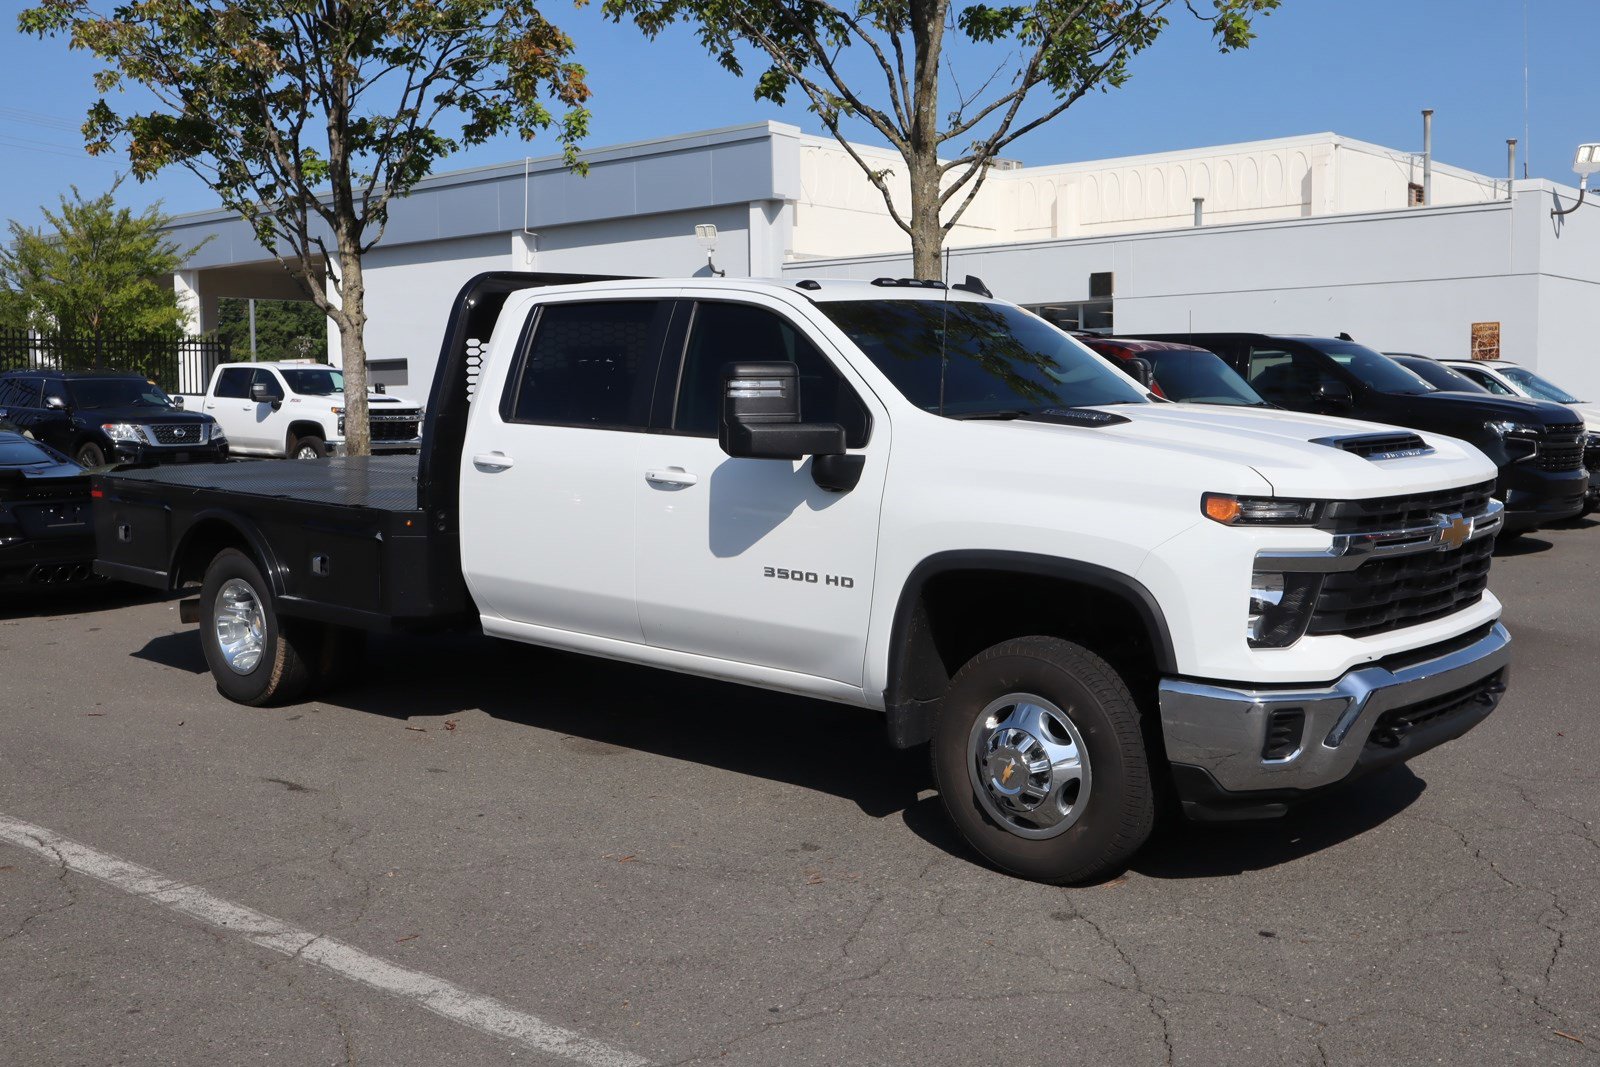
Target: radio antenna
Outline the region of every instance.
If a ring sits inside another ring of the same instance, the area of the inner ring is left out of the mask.
[[[938,415],[943,418],[945,405],[945,387],[948,362],[947,355],[947,347],[950,259],[950,250],[947,246],[944,250],[944,284],[942,298],[942,316],[940,336],[940,371],[938,401]]]

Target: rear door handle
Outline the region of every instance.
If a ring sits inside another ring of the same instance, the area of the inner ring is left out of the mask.
[[[647,470],[645,474],[647,481],[653,484],[676,486],[691,486],[697,483],[698,476],[678,468]]]
[[[509,456],[501,452],[480,453],[473,456],[473,462],[476,467],[490,471],[501,471],[511,468],[514,464],[514,460]]]

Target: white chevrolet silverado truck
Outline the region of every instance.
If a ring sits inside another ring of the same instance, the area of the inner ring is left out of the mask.
[[[1453,439],[1310,415],[1164,403],[1037,316],[990,297],[980,283],[647,280],[548,285],[537,275],[487,274],[468,283],[455,304],[432,389],[420,460],[385,457],[164,469],[95,478],[99,572],[199,597],[184,602],[221,693],[245,705],[293,701],[347,672],[363,631],[477,627],[490,635],[859,706],[882,716],[892,746],[926,746],[952,822],[989,862],[1027,878],[1075,883],[1115,872],[1143,843],[1168,792],[1192,819],[1272,817],[1306,796],[1407,759],[1466,732],[1494,710],[1508,681],[1509,640],[1486,582],[1501,507],[1490,499],[1496,469],[1478,451]],[[872,743],[841,736],[838,751],[871,773]]]
[[[309,361],[222,364],[214,370],[199,409],[214,417],[227,434],[233,454],[313,460],[342,451],[345,435],[345,403],[343,374],[339,369]],[[368,394],[372,452],[415,452],[419,448],[422,412],[417,404],[400,396],[376,392]]]

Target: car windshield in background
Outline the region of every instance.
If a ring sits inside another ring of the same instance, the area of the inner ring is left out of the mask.
[[[1147,402],[1138,386],[1048,323],[1020,309],[999,304],[932,300],[823,301],[817,306],[866,354],[908,400],[922,409],[957,418],[1036,413],[1052,409]]]
[[[297,394],[322,396],[342,393],[344,388],[342,372],[326,368],[304,368],[302,369],[279,369],[291,391]]]
[[[123,408],[130,407],[171,408],[171,400],[161,388],[150,382],[138,379],[75,379],[68,385],[74,405],[81,409]]]
[[[1336,341],[1315,341],[1312,345],[1329,356],[1371,388],[1384,393],[1407,395],[1417,395],[1439,391],[1435,386],[1381,353],[1355,343]]]
[[[1488,393],[1483,387],[1443,365],[1426,358],[1418,357],[1391,357],[1394,361],[1434,386],[1439,390],[1478,393]]]
[[[1584,402],[1523,367],[1496,367],[1500,374],[1535,398],[1563,404],[1572,404]]]
[[[0,467],[16,467],[55,463],[60,461],[31,440],[17,439],[0,439]]]
[[[1269,406],[1267,402],[1239,375],[1211,352],[1194,350],[1154,350],[1134,353],[1152,364],[1155,383],[1169,400],[1187,403],[1239,406]]]

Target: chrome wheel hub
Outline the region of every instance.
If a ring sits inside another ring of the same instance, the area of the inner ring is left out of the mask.
[[[1013,834],[1030,839],[1050,838],[1066,831],[1080,819],[1090,796],[1090,766],[1082,736],[1067,714],[1053,703],[1034,694],[1012,693],[990,703],[978,717],[969,740],[968,759],[969,774],[978,799],[991,818]]]
[[[215,636],[224,661],[232,672],[243,675],[251,673],[260,664],[264,647],[264,614],[261,604],[249,582],[236,578],[227,580],[222,586],[217,596],[215,618]]]

